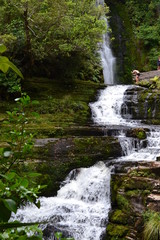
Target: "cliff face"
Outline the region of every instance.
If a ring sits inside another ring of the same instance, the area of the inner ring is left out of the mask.
[[[160,4],[149,0],[144,2],[135,0],[131,1],[127,0],[120,1],[116,0],[106,0],[106,4],[109,6],[110,10],[109,14],[110,18],[109,20],[112,31],[111,38],[113,38],[112,43],[112,47],[114,55],[117,60],[116,64],[117,68],[118,79],[120,83],[130,83],[131,78],[130,74],[131,70],[135,69],[139,69],[141,71],[146,71],[155,70],[157,66],[157,59],[160,54],[159,49],[160,45],[159,42],[160,30],[158,24],[160,20],[160,13],[159,15]]]
[[[159,173],[160,163],[158,162],[148,163],[144,163],[130,163],[130,167],[128,171],[128,166],[124,164],[121,168],[121,173],[116,173],[112,178],[112,184],[111,182],[112,190],[112,210],[110,214],[109,223],[107,227],[107,236],[104,237],[104,240],[112,240],[117,239],[122,240],[126,239],[131,240],[139,240],[143,239],[144,229],[145,224],[149,221],[148,215],[152,215],[152,217],[158,212],[160,211],[160,193],[159,195],[160,183],[159,179],[160,175]],[[157,237],[153,239],[158,239]]]
[[[142,87],[138,86],[130,86],[132,87],[128,88],[125,94],[124,98],[124,102],[122,108],[122,114],[124,118],[137,119],[139,119],[148,124],[160,124],[160,100],[159,95],[160,97],[160,91],[157,89],[155,90]],[[143,83],[142,81],[141,84]]]
[[[136,44],[136,40],[133,32],[132,25],[130,21],[130,17],[127,11],[126,4],[125,6],[125,1],[107,0],[106,3],[109,6],[110,10],[110,19],[109,19],[111,30],[112,28],[112,34],[111,34],[114,40],[112,40],[112,47],[114,55],[116,58],[116,68],[118,77],[118,81],[121,83],[128,83],[131,78],[131,73],[130,75],[131,69],[137,68],[135,67],[140,64],[139,63],[139,58]]]

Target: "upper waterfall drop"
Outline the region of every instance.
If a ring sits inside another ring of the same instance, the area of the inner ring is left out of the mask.
[[[107,85],[112,85],[116,82],[114,82],[115,76],[114,71],[115,73],[115,66],[116,60],[114,56],[113,55],[112,51],[110,47],[109,27],[109,25],[108,21],[106,17],[104,17],[105,23],[106,21],[107,29],[107,30],[105,34],[103,34],[103,39],[100,51],[100,54],[102,63],[103,71],[104,83]],[[96,4],[99,5],[104,5],[104,0],[96,0]]]
[[[108,85],[112,85],[114,84],[114,80],[115,62],[115,58],[112,53],[112,51],[110,47],[110,40],[109,35],[108,28],[107,26],[107,30],[106,34],[103,35],[103,40],[102,47],[100,51],[100,55],[101,55],[103,69],[104,83]],[[107,18],[105,18],[106,24],[108,26],[109,26]]]

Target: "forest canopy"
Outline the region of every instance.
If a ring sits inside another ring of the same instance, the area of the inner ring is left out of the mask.
[[[145,71],[156,69],[156,65],[157,59],[160,54],[160,2],[156,0],[149,0],[145,1],[135,0],[126,0],[126,4],[131,21],[133,27],[133,31],[135,36],[135,41],[137,45],[137,49],[140,53],[140,57],[142,62],[142,70]]]
[[[99,57],[97,53],[99,46],[98,42],[102,41],[102,35],[106,30],[106,24],[102,17],[108,10],[107,8],[101,5],[96,5],[94,0],[52,0],[54,1],[46,0],[0,0],[0,42],[6,45],[8,53],[17,64],[23,68],[23,73],[28,73],[40,76],[56,76],[64,78],[75,78],[78,74],[80,78],[92,78],[96,77],[101,69]]]

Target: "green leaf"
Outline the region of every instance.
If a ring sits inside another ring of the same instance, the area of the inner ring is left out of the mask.
[[[0,56],[0,70],[4,73],[6,73],[10,67],[17,75],[19,75],[23,80],[23,76],[19,69],[10,61],[9,60],[8,58],[4,56]]]
[[[59,239],[60,238],[62,237],[62,233],[60,232],[56,232],[55,235],[55,237]]]
[[[6,208],[7,208],[12,212],[16,213],[17,211],[17,206],[15,201],[11,199],[2,199],[3,202]]]
[[[11,69],[18,75],[23,79],[23,76],[19,69],[15,66],[12,62],[8,61],[8,64]]]
[[[4,204],[4,203],[1,198],[0,203],[0,222],[6,222],[10,219],[11,213],[11,211],[7,208],[6,207]]]
[[[29,183],[27,179],[23,179],[21,183],[22,186],[26,188],[27,188]]]
[[[7,179],[10,180],[12,180],[16,175],[16,173],[15,172],[11,172],[6,174],[7,175]]]
[[[42,175],[41,173],[31,173],[27,174],[27,176],[32,178],[33,177],[38,177]]]
[[[1,177],[7,179],[5,180],[10,180],[10,176],[7,175],[9,174],[3,175],[5,174],[0,174]]]
[[[1,181],[3,180],[0,180],[0,192],[3,192],[6,186],[7,185],[3,185],[5,184]]]
[[[9,68],[8,61],[9,61],[7,57],[1,56],[0,57],[0,70],[4,73],[6,73],[7,72]]]
[[[4,44],[0,44],[0,53],[2,53],[6,51],[7,49],[5,45]]]
[[[32,223],[34,222],[30,223],[23,223],[16,221],[12,222],[8,222],[0,223],[0,230],[4,229],[13,228],[23,227],[36,225],[39,224],[44,224],[47,222],[38,222]]]
[[[2,155],[4,151],[4,148],[1,147],[0,150],[0,155]]]

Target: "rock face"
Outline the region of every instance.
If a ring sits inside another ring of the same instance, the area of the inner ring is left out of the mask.
[[[122,115],[124,118],[137,119],[141,119],[149,123],[160,122],[160,93],[159,91],[155,91],[138,86],[132,86],[126,90],[124,99],[124,103],[122,107]]]
[[[159,70],[156,70],[152,71],[144,72],[140,73],[140,75],[139,79],[141,80],[154,78],[156,76],[160,77],[160,71]]]
[[[105,236],[104,240],[119,239],[139,240],[143,239],[143,232],[144,220],[142,214],[150,210],[158,212],[160,211],[160,182],[159,178],[160,174],[160,163],[156,162],[150,163],[133,163],[128,170],[128,166],[124,164],[121,168],[121,173],[116,173],[112,178],[112,184],[111,182],[112,190],[112,210],[110,214],[109,223],[107,227],[107,236]]]
[[[99,161],[106,161],[118,157],[122,155],[122,150],[119,142],[117,138],[106,136],[93,136],[89,137],[78,137],[55,139],[57,138],[49,139],[42,139],[36,140],[35,147],[34,161],[30,164],[32,168],[36,168],[36,170],[42,174],[41,178],[39,179],[39,183],[43,184],[47,184],[47,188],[41,193],[46,196],[50,196],[56,194],[60,184],[71,170],[81,167],[88,167],[94,164]]]

